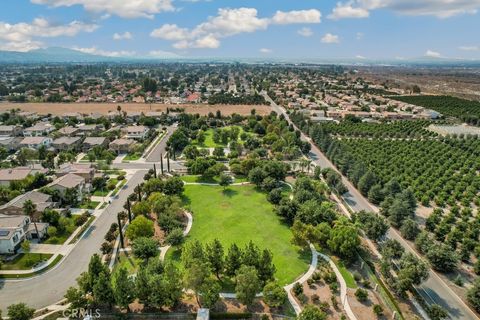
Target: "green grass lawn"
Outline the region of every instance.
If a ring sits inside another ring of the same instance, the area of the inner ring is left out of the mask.
[[[46,261],[52,257],[52,254],[30,253],[20,253],[16,258],[10,261],[4,261],[2,266],[2,270],[28,270],[32,268],[36,264],[43,261]]]
[[[63,244],[78,227],[76,225],[76,220],[80,217],[77,215],[73,215],[66,219],[70,220],[70,223],[63,232],[58,231],[56,235],[54,237],[50,237],[43,241],[42,243],[47,244]]]
[[[123,267],[127,270],[129,274],[133,274],[137,272],[139,267],[142,260],[135,257],[131,252],[127,253],[123,252],[120,252],[118,256],[118,261],[115,265],[115,269],[117,269]]]
[[[80,205],[80,208],[83,209],[87,209],[92,210],[96,208],[100,202],[96,201],[90,201],[86,202]]]
[[[126,162],[130,161],[134,161],[140,159],[142,155],[143,154],[139,153],[135,152],[137,153],[131,153],[124,157],[122,161]]]
[[[204,244],[217,238],[221,241],[227,251],[232,242],[242,247],[251,240],[262,249],[268,249],[272,251],[275,265],[277,269],[276,277],[282,285],[289,284],[302,274],[307,271],[311,258],[310,252],[304,252],[291,244],[292,234],[288,225],[284,224],[274,212],[273,207],[266,199],[266,195],[256,190],[254,186],[249,185],[243,186],[230,186],[225,193],[222,187],[214,186],[186,185],[184,201],[186,206],[190,208],[194,218],[193,227],[186,241],[199,240]],[[170,249],[166,258],[178,259],[178,252]]]
[[[186,176],[181,176],[181,178],[184,182],[191,183],[219,183],[220,180],[218,176],[216,176],[212,179],[205,179],[200,175],[184,175]],[[237,177],[234,177],[234,183],[237,183],[246,182],[249,180],[245,177],[241,176]]]
[[[353,276],[350,272],[346,267],[343,262],[339,260],[335,257],[331,257],[332,261],[336,264],[346,283],[347,287],[353,289],[357,288],[357,285],[355,280]]]

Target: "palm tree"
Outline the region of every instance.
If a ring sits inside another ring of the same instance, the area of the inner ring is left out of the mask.
[[[35,204],[30,200],[26,200],[23,205],[23,210],[24,214],[29,216],[34,225],[38,239],[40,239],[40,237],[36,223],[34,215],[36,211],[36,204]]]

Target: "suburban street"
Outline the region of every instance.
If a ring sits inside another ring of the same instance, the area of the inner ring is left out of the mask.
[[[169,138],[177,128],[176,126],[169,126],[165,129],[167,129],[167,133],[166,134],[162,139],[153,149],[147,156],[146,158],[146,162],[160,162],[160,154],[161,154],[165,155],[166,145],[167,142]]]
[[[429,303],[435,303],[445,308],[453,319],[460,319],[464,320],[479,319],[475,313],[461,300],[436,272],[430,270],[428,279],[417,288],[422,297]],[[342,180],[349,190],[343,197],[346,203],[355,211],[365,210],[368,211],[378,212],[378,208],[369,203],[351,183],[343,176]],[[314,162],[322,168],[331,168],[337,170],[334,166],[319,149],[315,145],[310,138],[302,133],[301,138],[306,141],[309,141],[312,147],[309,156]],[[413,247],[403,239],[397,230],[390,228],[386,237],[399,241],[405,249],[419,256]],[[279,114],[283,114],[289,123],[293,124],[284,109],[276,104],[266,93],[262,93],[266,100],[270,103],[273,110]]]
[[[127,198],[134,190],[135,186],[142,182],[146,170],[139,170],[132,177],[118,195],[118,197],[112,202],[92,225],[89,230],[79,241],[67,257],[55,267],[48,271],[35,277],[23,280],[16,280],[0,281],[0,309],[6,311],[7,306],[15,303],[26,302],[29,306],[38,309],[60,301],[69,287],[76,285],[76,279],[82,272],[87,270],[91,256],[96,253],[100,253],[100,245],[104,241],[104,237],[113,222],[117,221],[117,213],[123,210],[123,205]]]

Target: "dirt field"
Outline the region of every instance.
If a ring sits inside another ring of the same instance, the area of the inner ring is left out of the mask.
[[[255,109],[257,114],[263,115],[271,113],[271,106],[261,105],[219,105],[197,104],[182,104],[178,105],[160,104],[112,103],[4,103],[0,103],[0,111],[6,111],[12,109],[20,109],[24,111],[36,112],[43,115],[50,114],[57,115],[61,115],[67,112],[78,112],[82,114],[87,114],[95,113],[106,114],[110,111],[116,111],[119,104],[123,111],[133,112],[166,111],[167,108],[184,108],[186,113],[198,113],[202,115],[206,115],[210,112],[214,113],[219,109],[223,115],[230,115],[236,113],[243,115],[248,115],[252,109]]]

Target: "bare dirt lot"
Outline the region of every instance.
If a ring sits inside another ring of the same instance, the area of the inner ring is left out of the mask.
[[[210,112],[214,113],[219,109],[223,115],[230,115],[234,113],[245,115],[250,114],[251,110],[255,109],[257,114],[264,115],[269,114],[272,110],[270,106],[262,105],[219,105],[197,104],[181,104],[177,105],[167,104],[147,104],[125,103],[9,103],[5,102],[0,104],[0,111],[5,111],[13,109],[20,109],[24,111],[36,112],[43,115],[50,114],[57,115],[61,115],[68,112],[77,112],[87,115],[93,113],[107,114],[110,111],[116,111],[119,104],[124,112],[134,112],[165,111],[168,109],[182,108],[188,113],[206,115]]]

